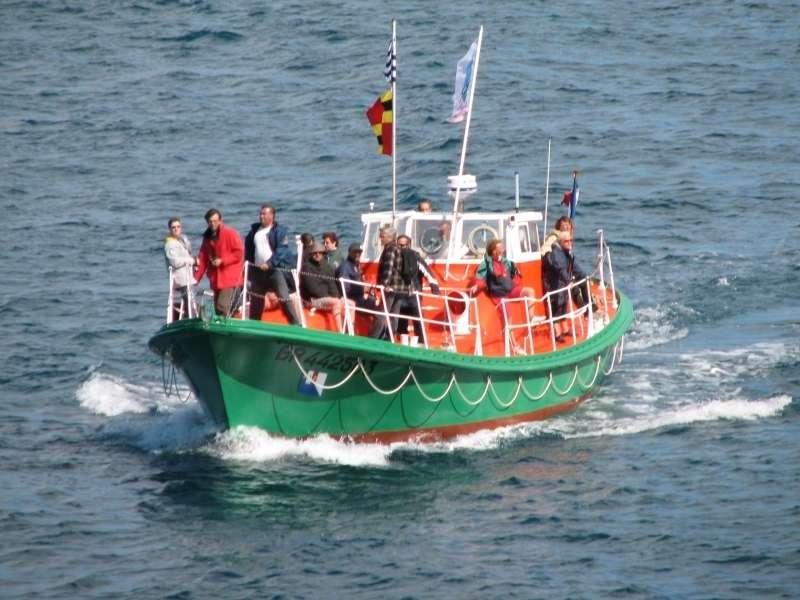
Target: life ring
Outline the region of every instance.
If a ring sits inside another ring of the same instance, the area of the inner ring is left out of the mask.
[[[439,227],[431,227],[424,230],[419,237],[419,248],[424,251],[426,255],[431,255],[440,251],[444,245],[445,241],[442,235]]]
[[[476,256],[483,256],[488,242],[493,239],[499,239],[498,232],[492,227],[486,224],[482,224],[474,228],[469,234],[467,238],[467,245],[470,251]]]

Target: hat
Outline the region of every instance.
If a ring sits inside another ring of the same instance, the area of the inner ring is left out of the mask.
[[[358,252],[363,252],[363,251],[359,244],[355,243],[349,246],[348,251],[348,255],[349,253]]]
[[[324,245],[321,244],[317,242],[312,245],[310,249],[308,250],[309,254],[320,253],[326,253],[326,249],[325,249]]]

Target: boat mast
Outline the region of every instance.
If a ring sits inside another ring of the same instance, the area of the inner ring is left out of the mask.
[[[548,201],[549,199],[549,182],[550,174],[551,152],[551,145],[552,137],[548,138],[547,163],[546,175],[545,198],[544,215],[543,232],[543,236],[547,236]]]
[[[397,117],[396,71],[397,52],[396,29],[396,20],[392,19],[392,36],[390,54],[388,58],[389,63],[387,66],[390,73],[392,96],[392,143],[391,162],[392,184],[392,222],[393,228],[397,223],[396,215],[397,199],[396,160],[397,137],[396,135]]]

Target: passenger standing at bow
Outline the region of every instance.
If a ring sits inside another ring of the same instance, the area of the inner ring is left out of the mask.
[[[197,269],[195,275],[195,283],[199,283],[203,276],[206,272],[214,295],[215,311],[217,315],[230,316],[243,282],[242,272],[243,266],[243,247],[241,238],[236,230],[223,224],[222,216],[219,210],[212,208],[204,215],[208,226],[203,235],[203,240],[197,260]]]
[[[260,320],[264,307],[264,298],[267,291],[274,291],[278,297],[284,313],[291,324],[300,324],[301,322],[291,299],[288,282],[293,264],[293,259],[286,228],[275,221],[275,208],[269,204],[263,204],[259,211],[259,222],[253,223],[245,241],[245,258],[252,266],[249,270],[250,302],[249,318]]]
[[[392,314],[387,325],[386,318],[377,315],[369,333],[369,337],[391,340],[390,329],[392,334],[396,332],[397,320],[397,314],[408,293],[408,288],[403,280],[402,273],[403,262],[402,251],[396,242],[397,232],[393,227],[385,226],[380,229],[379,238],[383,246],[379,261],[377,283],[384,286],[384,296],[383,301],[387,311]]]
[[[173,302],[178,312],[178,318],[184,318],[188,316],[190,299],[187,287],[193,282],[193,267],[198,263],[192,255],[191,243],[183,233],[181,220],[176,217],[168,219],[168,228],[169,232],[165,240],[164,250],[166,263],[172,270],[172,278]]]
[[[558,242],[553,244],[550,252],[546,254],[544,260],[544,287],[546,292],[556,292],[550,295],[551,318],[556,319],[563,316],[568,312],[570,299],[568,290],[556,291],[569,285],[575,280],[585,279],[586,273],[576,264],[573,249],[574,227],[569,219],[559,230],[562,234]],[[554,331],[557,341],[563,341],[565,335],[569,333],[568,321],[562,318],[554,322]]]

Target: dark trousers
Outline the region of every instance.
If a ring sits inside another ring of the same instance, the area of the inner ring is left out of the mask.
[[[368,336],[378,339],[383,339],[391,341],[389,335],[389,330],[385,317],[381,315],[376,315]],[[399,313],[404,301],[408,297],[404,294],[386,293],[384,298],[384,302],[387,307],[389,313]],[[397,329],[398,319],[395,315],[389,318],[391,329],[394,334],[398,333]]]
[[[274,268],[264,271],[254,266],[249,272],[249,280],[250,304],[249,315],[250,319],[260,320],[264,307],[264,296],[268,291],[272,291],[278,296],[282,308],[290,323],[295,324],[300,324],[300,319],[290,297],[290,291],[287,279],[291,274]]]
[[[400,309],[400,314],[406,315],[413,317],[419,318],[420,314],[416,296],[414,295],[409,295],[402,303]],[[417,320],[413,320],[414,333],[420,340],[424,340],[424,331],[421,321]],[[406,333],[408,326],[408,319],[400,318],[398,321],[398,333]]]

